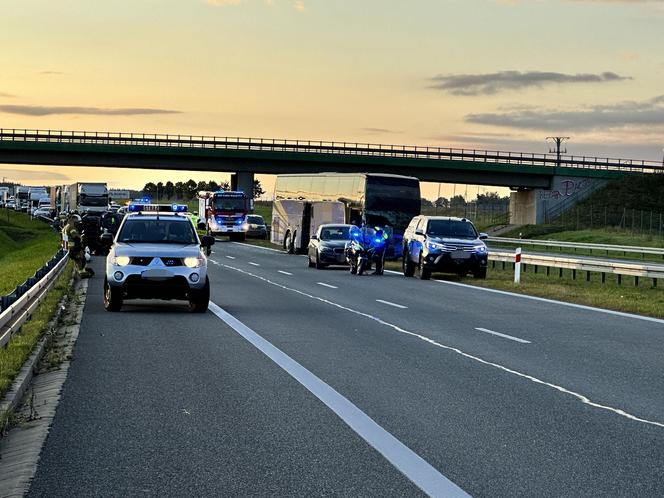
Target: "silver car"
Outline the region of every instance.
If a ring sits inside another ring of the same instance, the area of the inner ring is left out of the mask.
[[[131,206],[114,239],[110,233],[102,234],[102,242],[113,244],[107,257],[104,284],[104,306],[107,311],[118,311],[126,299],[171,299],[188,300],[191,312],[206,312],[209,300],[210,286],[207,271],[207,254],[215,239],[206,235],[199,239],[191,219],[186,215],[184,206],[178,207],[179,212],[174,212],[167,206],[149,206]]]

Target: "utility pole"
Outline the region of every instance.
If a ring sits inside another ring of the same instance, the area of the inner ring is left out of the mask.
[[[561,157],[561,153],[567,153],[567,150],[562,148],[564,142],[570,139],[570,137],[554,136],[545,137],[547,141],[551,140],[555,145],[555,149],[550,148],[549,151],[551,153],[556,152],[556,168],[554,171],[554,175],[557,174],[558,167],[560,169]]]

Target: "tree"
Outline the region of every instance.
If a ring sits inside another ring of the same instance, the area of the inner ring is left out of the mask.
[[[174,193],[175,197],[179,199],[183,199],[185,198],[184,187],[184,183],[182,182],[176,182],[174,188]]]
[[[194,198],[197,194],[197,184],[193,179],[189,179],[185,184],[185,189],[186,195],[188,199]]]
[[[156,186],[157,187],[156,192],[156,196],[157,200],[160,200],[164,195],[164,186],[163,182],[158,182]]]
[[[256,179],[254,179],[253,184],[253,190],[252,194],[254,199],[259,198],[265,193],[265,192],[262,187],[260,181]]]
[[[424,207],[433,207],[433,203],[429,200],[425,198],[421,198],[421,206]]]
[[[174,186],[173,182],[169,181],[165,184],[164,191],[164,193],[165,197],[169,200],[173,197],[174,193]]]
[[[439,208],[446,209],[450,207],[450,202],[447,198],[443,197],[439,197],[434,203],[435,207]]]
[[[152,182],[148,182],[143,188],[142,193],[145,196],[151,197],[156,197],[157,193],[157,186],[156,184]]]

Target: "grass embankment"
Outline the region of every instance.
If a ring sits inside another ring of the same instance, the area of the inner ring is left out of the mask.
[[[546,268],[540,267],[536,274],[532,265],[527,265],[527,272],[522,272],[520,285],[514,284],[514,271],[509,263],[503,271],[501,262],[496,262],[496,269],[489,264],[486,280],[475,279],[471,276],[463,278],[454,275],[434,274],[436,279],[507,291],[607,309],[656,317],[664,319],[664,288],[652,288],[650,279],[640,279],[639,287],[634,286],[633,278],[623,277],[622,284],[618,285],[616,275],[606,275],[606,282],[602,285],[599,274],[592,272],[590,282],[586,281],[586,272],[577,271],[576,279],[572,279],[572,270],[564,270],[562,279],[557,268],[551,268],[549,277],[546,273]],[[401,272],[401,262],[388,262],[386,268]]]
[[[35,311],[30,319],[22,325],[21,331],[12,338],[5,348],[0,349],[0,397],[4,395],[10,387],[12,382],[30,355],[33,349],[43,335],[49,322],[54,317],[61,299],[71,291],[70,281],[72,276],[73,264],[69,262],[49,293]]]
[[[26,214],[6,209],[0,209],[0,295],[4,295],[13,291],[17,285],[22,283],[49,260],[53,257],[60,245],[60,236],[52,228],[40,221],[33,220]]]

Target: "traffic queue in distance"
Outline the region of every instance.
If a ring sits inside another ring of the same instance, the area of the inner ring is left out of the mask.
[[[308,266],[318,269],[331,265],[348,265],[351,274],[361,275],[375,266],[374,274],[382,275],[385,260],[401,261],[404,277],[416,276],[426,281],[435,272],[453,273],[463,277],[470,274],[479,279],[486,278],[488,255],[485,233],[479,233],[471,221],[465,218],[421,215],[419,179],[411,177],[387,174],[361,174],[324,173],[316,174],[279,175],[276,180],[270,241],[290,253],[307,252]]]

